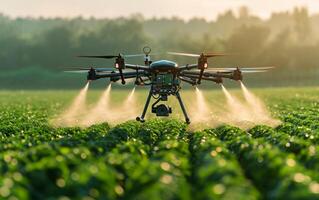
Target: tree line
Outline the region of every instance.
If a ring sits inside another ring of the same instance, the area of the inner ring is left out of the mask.
[[[276,69],[269,73],[258,76],[249,76],[248,81],[258,86],[266,84],[275,85],[313,85],[318,84],[319,70],[318,66],[319,50],[319,15],[309,15],[306,8],[296,8],[290,12],[273,13],[269,19],[264,20],[252,15],[246,7],[241,7],[236,15],[232,10],[221,13],[215,21],[209,21],[199,18],[194,18],[188,21],[183,20],[177,17],[145,19],[142,15],[138,14],[129,17],[112,19],[78,18],[67,19],[63,18],[11,18],[5,15],[0,15],[0,53],[1,67],[5,72],[0,76],[3,87],[8,84],[12,85],[17,80],[27,80],[32,79],[36,82],[25,81],[31,88],[39,83],[35,81],[33,71],[38,71],[39,77],[52,79],[52,87],[60,87],[69,76],[64,76],[58,84],[55,80],[60,76],[52,75],[61,72],[65,67],[80,66],[113,66],[113,61],[82,59],[78,59],[75,55],[90,54],[112,54],[121,52],[125,54],[140,53],[143,46],[147,45],[152,47],[153,52],[164,54],[153,59],[173,59],[182,64],[195,61],[188,58],[167,56],[164,52],[171,51],[178,51],[194,53],[217,51],[215,52],[226,52],[233,55],[223,58],[215,58],[210,61],[210,67],[251,66],[276,66]],[[142,59],[132,59],[131,62],[138,62],[142,63]]]

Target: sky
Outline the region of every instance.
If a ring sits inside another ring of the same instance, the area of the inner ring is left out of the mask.
[[[41,16],[46,17],[77,17],[77,16],[102,18],[107,17],[112,18],[122,16],[129,16],[133,14],[139,13],[143,14],[145,18],[158,17],[166,17],[177,16],[187,20],[194,17],[201,17],[210,20],[214,20],[221,13],[229,9],[237,10],[240,7],[245,5],[249,8],[252,14],[259,16],[265,19],[269,17],[272,12],[276,12],[290,10],[297,6],[307,7],[310,13],[310,14],[319,13],[319,0],[0,0],[0,13],[14,17],[37,17]]]

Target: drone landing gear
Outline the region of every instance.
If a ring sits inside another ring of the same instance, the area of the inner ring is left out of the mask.
[[[184,115],[186,123],[189,124],[190,124],[190,120],[188,116],[185,108],[179,93],[178,91],[176,94],[176,96],[178,100]]]
[[[147,99],[146,103],[144,107],[143,113],[142,113],[141,117],[137,117],[136,120],[142,122],[142,123],[146,121],[145,120],[144,118],[146,114],[148,108],[152,95],[152,91],[150,91],[148,96]]]
[[[154,114],[155,112],[157,116],[168,116],[171,112],[171,108],[169,107],[167,107],[163,104],[161,104],[157,106],[155,106],[160,100],[159,98],[152,106],[152,111]],[[142,123],[146,121],[145,120],[144,118],[146,114],[147,110],[149,106],[152,95],[152,91],[150,91],[145,105],[141,117],[137,117],[136,120],[142,122]],[[188,116],[185,108],[179,93],[178,91],[176,94],[176,96],[180,105],[185,118],[186,123],[189,124],[190,124],[190,120]],[[167,100],[167,95],[166,98],[162,98]]]

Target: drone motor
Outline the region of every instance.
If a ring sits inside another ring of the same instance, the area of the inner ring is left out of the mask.
[[[87,80],[96,80],[97,79],[96,75],[96,71],[92,68],[88,71]]]

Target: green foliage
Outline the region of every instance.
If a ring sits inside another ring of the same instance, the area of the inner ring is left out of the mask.
[[[81,199],[204,199],[318,199],[319,166],[318,154],[319,150],[318,141],[318,103],[313,100],[318,95],[312,91],[297,99],[290,89],[280,91],[280,98],[275,95],[270,98],[273,113],[282,119],[283,123],[275,128],[259,124],[247,131],[229,125],[194,132],[190,131],[184,122],[172,119],[153,119],[143,123],[129,121],[112,127],[107,123],[98,124],[87,128],[73,127],[51,127],[48,119],[64,106],[59,103],[67,99],[69,92],[58,93],[34,92],[22,93],[2,92],[0,96],[0,161],[0,199]],[[18,97],[25,97],[23,103]]]
[[[251,183],[245,177],[235,157],[220,140],[215,137],[211,137],[210,133],[202,132],[196,132],[192,134],[190,142],[190,150],[192,154],[193,170],[192,172],[193,176],[191,179],[195,186],[194,191],[196,191],[195,199],[259,199],[260,195]]]

